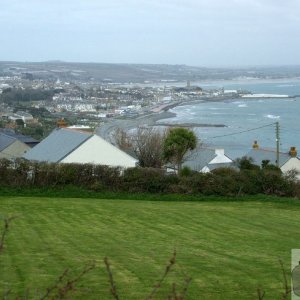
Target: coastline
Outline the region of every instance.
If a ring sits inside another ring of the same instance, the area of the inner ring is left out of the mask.
[[[161,126],[170,127],[184,127],[188,128],[199,127],[227,127],[223,124],[212,124],[190,123],[170,123],[158,122],[164,120],[176,117],[176,113],[170,111],[170,109],[178,106],[191,105],[202,103],[211,102],[217,102],[240,99],[241,98],[223,97],[210,97],[203,99],[188,101],[173,102],[166,105],[161,105],[160,108],[155,111],[150,110],[141,115],[134,118],[129,118],[121,117],[110,119],[106,122],[96,129],[96,133],[108,141],[114,144],[114,139],[113,135],[116,129],[120,128],[127,132],[137,128]]]
[[[180,106],[192,105],[211,102],[222,102],[243,101],[247,101],[256,100],[257,98],[253,97],[245,98],[240,96],[234,97],[225,95],[227,96],[215,97],[204,97],[200,99],[194,100],[189,100],[173,102],[167,104],[163,104],[155,107],[149,108],[149,110],[138,116],[131,118],[121,117],[117,117],[107,120],[106,122],[96,129],[96,133],[105,139],[109,141],[114,144],[114,133],[116,129],[120,128],[127,132],[133,130],[137,128],[143,128],[159,126],[172,127],[184,127],[188,128],[203,127],[228,127],[224,124],[188,123],[165,122],[162,120],[165,120],[176,117],[178,115],[175,113],[170,111],[170,109]],[[265,97],[264,100],[269,99],[273,99]]]

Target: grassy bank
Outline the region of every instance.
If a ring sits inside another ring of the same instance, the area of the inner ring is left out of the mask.
[[[157,201],[198,201],[228,201],[232,202],[239,201],[237,202],[246,201],[258,201],[282,203],[291,203],[295,205],[300,205],[300,199],[288,197],[279,197],[268,195],[243,195],[235,197],[225,196],[208,196],[193,194],[169,194],[147,193],[137,193],[115,192],[107,192],[109,191],[102,192],[92,191],[84,188],[71,185],[67,185],[62,187],[63,186],[45,188],[35,187],[22,187],[18,188],[8,187],[0,187],[0,197],[28,197],[51,198],[75,198],[96,199],[119,200],[134,200]]]
[[[157,279],[161,276],[174,248],[178,249],[177,262],[160,293],[167,293],[170,288],[170,283],[174,281],[181,284],[186,274],[192,278],[187,299],[256,299],[256,289],[261,285],[267,292],[267,299],[279,298],[279,294],[282,289],[282,278],[278,258],[282,259],[288,271],[290,266],[290,249],[300,247],[300,222],[300,206],[296,203],[280,201],[242,201],[177,201],[138,201],[76,198],[16,197],[1,196],[0,201],[0,213],[5,216],[18,215],[12,224],[8,235],[6,247],[0,258],[0,287],[2,291],[9,288],[17,292],[24,291],[27,287],[31,291],[48,288],[66,268],[70,268],[71,275],[80,272],[86,262],[95,260],[97,267],[82,279],[75,294],[78,299],[111,299],[109,295],[109,285],[103,262],[105,256],[109,256],[121,299],[144,299]],[[163,299],[159,293],[158,299]]]

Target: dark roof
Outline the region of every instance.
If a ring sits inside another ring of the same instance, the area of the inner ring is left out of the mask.
[[[183,164],[183,166],[186,166],[196,171],[200,171],[211,161],[216,157],[215,150],[211,149],[202,149],[200,150],[191,152],[189,155],[188,154],[186,160]]]
[[[246,156],[249,157],[253,158],[253,163],[260,166],[263,160],[267,160],[271,161],[268,163],[275,165],[276,165],[277,157],[276,152],[275,150],[259,149],[251,149],[247,154]],[[279,166],[282,167],[291,157],[288,153],[284,153],[280,152],[279,155]]]
[[[64,128],[57,128],[46,138],[33,148],[26,153],[23,157],[29,160],[43,161],[52,162],[59,162],[65,157],[72,152],[92,136],[92,134],[75,130],[68,129]]]
[[[12,129],[4,128],[6,129],[1,129],[1,133],[3,133],[20,141],[21,141],[26,144],[36,144],[40,142],[29,136],[27,136],[17,133]]]
[[[202,148],[192,152],[188,155],[187,156],[186,160],[183,164],[183,166],[187,166],[193,170],[198,172],[202,170],[206,165],[211,170],[212,170],[216,168],[223,167],[227,166],[227,167],[232,165],[232,163],[223,163],[209,164],[216,156],[217,158],[216,149]]]
[[[0,151],[2,151],[8,147],[9,146],[16,141],[16,139],[5,134],[1,133],[0,134]]]

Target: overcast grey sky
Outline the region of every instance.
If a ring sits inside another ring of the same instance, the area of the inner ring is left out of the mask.
[[[0,19],[1,37],[0,60],[36,61],[55,60],[90,62],[131,63],[154,63],[185,64],[199,66],[277,65],[300,64],[300,0],[151,0],[0,0]]]

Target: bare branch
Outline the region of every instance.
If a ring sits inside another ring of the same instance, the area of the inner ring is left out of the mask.
[[[149,295],[146,299],[148,300],[152,300],[156,293],[159,288],[160,288],[166,277],[169,273],[172,267],[175,264],[176,260],[176,250],[174,250],[173,256],[171,258],[168,265],[167,265],[164,273],[160,280],[157,283],[153,288],[153,289]]]
[[[61,284],[66,276],[67,276],[69,269],[65,269],[63,273],[59,276],[57,280],[57,281],[53,284],[54,285],[46,289],[46,291],[45,295],[40,298],[40,300],[47,299],[53,290],[58,289],[60,282]]]
[[[3,251],[4,247],[5,238],[9,230],[10,225],[11,221],[17,218],[19,216],[12,216],[8,218],[4,218],[4,224],[1,236],[0,243],[0,254]]]
[[[65,279],[68,274],[69,270],[67,269],[65,270],[52,287],[48,288],[47,289],[45,295],[40,298],[40,300],[47,299],[51,296],[52,299],[60,299],[66,297],[67,293],[70,291],[74,291],[75,289],[75,284],[85,275],[93,269],[95,268],[95,263],[93,262],[91,263],[86,265],[82,271],[75,278],[67,280],[68,281],[64,282]],[[54,293],[51,295],[52,292],[56,292]]]
[[[284,292],[281,296],[281,300],[287,300],[291,292],[291,289],[288,283],[287,274],[286,274],[282,260],[279,260],[280,263],[283,276],[284,284]]]
[[[190,282],[191,282],[192,278],[188,277],[185,279],[185,284],[182,291],[180,295],[181,298],[178,299],[183,300],[184,300],[186,296]]]
[[[110,288],[111,293],[114,298],[114,299],[119,300],[119,297],[117,293],[116,286],[115,282],[114,281],[113,276],[108,259],[106,256],[104,259],[104,261],[108,275],[109,275],[109,279],[111,290]]]
[[[258,300],[263,300],[265,296],[265,291],[261,290],[262,289],[257,289]]]

